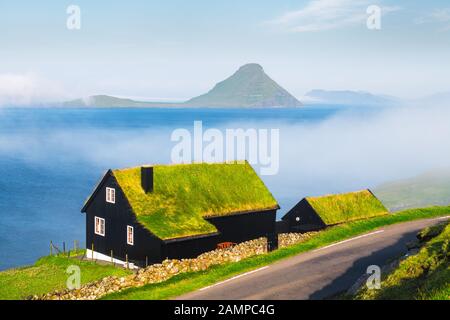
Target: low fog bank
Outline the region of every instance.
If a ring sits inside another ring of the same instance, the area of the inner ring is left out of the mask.
[[[47,132],[42,135],[37,132],[30,134],[16,134],[4,135],[0,137],[0,155],[19,158],[30,165],[39,166],[57,166],[63,164],[75,163],[107,169],[125,167],[145,163],[167,163],[170,159],[170,135],[153,130],[139,130],[135,132],[116,130],[109,131],[104,129],[86,128],[84,129],[74,129],[63,131]]]
[[[304,196],[347,191],[364,188],[372,188],[389,181],[410,177],[435,168],[448,166],[450,159],[450,108],[444,107],[388,108],[378,112],[363,113],[347,110],[322,121],[309,122],[284,120],[233,121],[227,120],[220,124],[220,129],[231,128],[280,128],[280,163],[278,175],[262,177],[279,201],[284,212]],[[170,149],[176,144],[170,141],[171,132],[180,126],[151,128],[149,123],[149,128],[134,129],[130,128],[115,128],[111,129],[90,127],[85,125],[69,129],[31,128],[21,132],[19,127],[15,132],[8,132],[0,136],[0,156],[4,158],[19,159],[33,166],[53,167],[57,170],[64,170],[65,166],[75,163],[97,169],[99,175],[108,168],[125,167],[148,163],[170,163]],[[192,123],[186,123],[186,128],[192,130]]]
[[[348,191],[365,188],[374,188],[383,183],[414,176],[433,169],[447,167],[450,162],[450,108],[444,107],[388,109],[375,116],[367,118],[345,113],[316,125],[294,126],[282,127],[282,137],[280,174],[276,177],[269,177],[267,181],[274,184],[274,192],[281,197],[296,194],[298,199],[305,196]],[[293,203],[287,199],[289,208]]]
[[[59,101],[63,101],[69,97],[68,91],[57,81],[47,79],[35,73],[0,73],[0,109],[3,107],[15,107],[36,106],[41,106],[47,103],[54,103]]]
[[[411,176],[438,167],[444,167],[448,165],[450,158],[450,108],[432,108],[428,109],[418,108],[403,108],[389,110],[370,118],[355,117],[350,114],[342,114],[317,125],[300,127],[290,126],[282,129],[282,170],[288,172],[302,172],[301,176],[332,181],[337,184],[344,182],[354,185],[371,181],[371,185],[380,183],[388,180]]]

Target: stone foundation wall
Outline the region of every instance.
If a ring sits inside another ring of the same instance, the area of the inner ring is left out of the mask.
[[[266,238],[260,238],[239,244],[231,248],[210,251],[203,254],[194,259],[170,260],[166,260],[159,264],[155,264],[145,268],[137,270],[134,274],[123,277],[118,277],[114,276],[106,277],[98,281],[83,285],[80,289],[57,291],[40,296],[34,296],[33,299],[46,300],[93,300],[98,299],[108,294],[116,292],[133,287],[139,287],[149,284],[161,282],[181,273],[205,270],[212,266],[232,262],[237,262],[246,258],[267,253],[267,242]],[[315,232],[301,234],[299,233],[279,234],[279,248],[285,247],[305,241],[311,238]]]

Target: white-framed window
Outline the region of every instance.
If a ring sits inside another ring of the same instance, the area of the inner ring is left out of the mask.
[[[115,189],[113,188],[108,188],[107,186],[106,191],[106,202],[115,204]]]
[[[105,219],[97,217],[95,217],[95,234],[103,236],[105,236]]]
[[[127,226],[127,244],[130,245],[134,245],[134,228],[131,226]]]

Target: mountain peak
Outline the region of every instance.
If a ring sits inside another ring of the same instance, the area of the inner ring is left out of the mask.
[[[230,77],[216,84],[212,90],[205,94],[194,98],[186,102],[185,105],[200,107],[297,107],[303,104],[268,76],[264,71],[263,67],[256,63],[250,63],[242,66]]]
[[[244,65],[243,65],[239,68],[238,72],[241,71],[251,71],[256,72],[260,71],[264,72],[264,71],[263,67],[259,64],[255,63],[249,63]]]

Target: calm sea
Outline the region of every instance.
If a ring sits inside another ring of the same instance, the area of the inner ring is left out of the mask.
[[[335,137],[329,127],[336,126],[346,132],[341,118],[362,119],[375,118],[378,111],[329,106],[325,107],[307,107],[300,109],[233,110],[181,109],[168,110],[160,109],[96,109],[92,110],[72,109],[24,109],[10,108],[0,109],[0,269],[33,263],[38,257],[48,254],[50,240],[59,245],[64,241],[71,248],[75,239],[84,245],[85,232],[84,217],[79,211],[97,181],[106,169],[138,165],[144,163],[170,163],[170,151],[174,144],[169,138],[173,130],[179,128],[192,129],[194,120],[202,120],[204,128],[255,128],[280,129],[280,167],[278,175],[262,177],[282,207],[279,216],[304,196],[362,187],[369,183],[378,183],[380,178],[362,175],[358,172],[343,172],[337,176],[328,172],[333,161],[333,153],[339,149],[328,148],[328,154],[321,145],[329,143]],[[318,137],[316,132],[329,132],[324,136]]]

